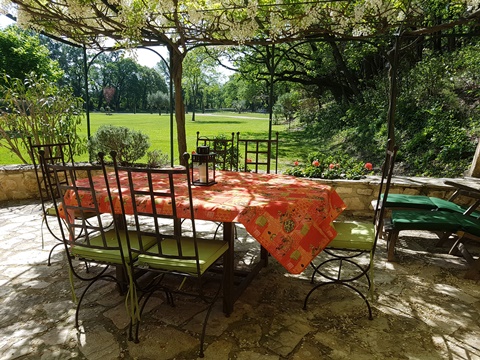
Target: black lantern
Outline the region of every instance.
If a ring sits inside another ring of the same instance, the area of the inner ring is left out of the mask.
[[[191,169],[192,173],[192,184],[197,185],[204,186],[208,186],[212,185],[216,183],[215,178],[215,153],[210,153],[210,149],[209,146],[198,146],[196,154],[192,154],[192,165]],[[195,171],[196,168],[199,171]]]

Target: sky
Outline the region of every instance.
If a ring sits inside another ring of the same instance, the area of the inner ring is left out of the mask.
[[[13,21],[8,18],[4,15],[0,14],[0,28],[3,28],[13,23]]]

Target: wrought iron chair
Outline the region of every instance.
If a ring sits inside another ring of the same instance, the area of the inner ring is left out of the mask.
[[[147,303],[156,291],[164,292],[169,303],[174,304],[174,295],[180,294],[198,297],[207,303],[206,313],[200,337],[200,357],[204,356],[203,349],[207,323],[212,307],[219,295],[222,287],[222,280],[217,289],[211,294],[204,288],[206,275],[213,276],[208,270],[219,260],[223,258],[228,249],[228,243],[223,241],[198,239],[196,233],[189,168],[179,167],[164,169],[143,169],[118,166],[115,153],[111,153],[116,175],[119,203],[123,220],[125,222],[125,204],[127,200],[133,206],[133,223],[134,233],[127,233],[130,273],[141,270],[147,273],[140,279],[131,276],[131,289],[140,292],[137,303],[141,305],[130,322],[129,339],[139,343],[139,331],[140,319]],[[182,236],[180,228],[180,219],[176,212],[179,206],[188,209],[192,227],[190,236]],[[192,289],[188,291],[181,289],[187,279],[197,280]],[[161,179],[165,180],[165,187],[154,186],[154,179]],[[180,286],[175,288],[172,283],[174,278],[180,281]],[[120,177],[128,179],[128,187],[120,181]],[[140,185],[135,179],[139,176],[144,179]],[[186,152],[183,159],[188,163],[189,156]],[[151,280],[144,282],[140,281],[149,275]],[[179,195],[178,190],[183,187],[183,194]],[[135,335],[132,334],[135,326]]]
[[[51,165],[56,164],[65,165],[73,162],[73,153],[69,137],[67,134],[65,142],[40,144],[34,144],[32,137],[28,137],[29,149],[30,156],[35,169],[36,179],[41,203],[42,215],[42,225],[44,224],[51,235],[59,242],[53,246],[49,253],[47,264],[51,266],[51,257],[55,248],[62,245],[62,236],[54,228],[50,222],[52,219],[56,222],[55,218],[56,214],[54,203],[59,201],[59,196],[55,182],[52,178],[53,173],[47,170],[47,165]],[[43,225],[41,230],[42,244],[42,249],[44,245]],[[69,180],[67,176],[63,176],[63,183]],[[72,180],[73,182],[76,178],[75,176]],[[48,181],[49,177],[51,181]]]
[[[197,147],[201,145],[205,146],[209,146],[217,155],[215,159],[215,163],[219,170],[229,171],[233,171],[237,166],[237,150],[234,144],[234,132],[231,133],[231,138],[225,138],[221,136],[212,139],[204,136],[200,136],[200,132],[197,130],[197,139],[196,143]],[[219,230],[222,228],[222,223],[216,223],[217,227],[214,233],[214,238],[216,238]],[[237,239],[237,234],[236,227],[234,227],[234,235]]]
[[[266,139],[256,139],[240,138],[240,132],[237,132],[237,156],[239,156],[241,147],[243,148],[244,162],[243,171],[249,171],[257,173],[261,171],[268,173],[272,173],[272,158],[275,163],[274,173],[278,173],[278,132],[275,133],[275,138],[270,140]],[[269,256],[269,253],[261,246],[261,257],[266,263]],[[239,164],[239,160],[237,158],[237,164]]]
[[[270,140],[266,139],[256,139],[240,138],[240,132],[237,132],[237,154],[240,155],[240,149],[242,146],[243,150],[244,160],[243,171],[250,171],[258,173],[260,171],[264,171],[267,173],[278,173],[278,132],[275,133],[275,138]],[[272,161],[275,162],[274,172],[272,166]],[[236,163],[239,163],[238,159]]]
[[[210,146],[210,149],[216,154],[215,163],[218,169],[226,171],[232,171],[236,165],[234,165],[234,161],[236,158],[235,154],[234,139],[234,132],[231,133],[231,138],[229,137],[218,136],[214,138],[204,137],[206,136],[200,136],[200,132],[197,130],[197,138],[196,143],[197,147],[201,145],[206,146]]]
[[[69,266],[69,271],[73,297],[75,302],[77,301],[74,283],[75,278],[86,283],[78,299],[75,316],[75,326],[79,329],[79,316],[80,308],[87,293],[91,287],[99,281],[115,282],[121,288],[123,279],[117,278],[116,273],[109,271],[112,267],[120,268],[119,274],[128,274],[129,268],[125,266],[128,256],[125,232],[111,226],[112,222],[108,215],[102,214],[95,194],[98,182],[104,182],[109,192],[108,178],[103,161],[103,157],[100,153],[102,166],[76,166],[72,164],[61,165],[57,164],[47,164],[46,169],[51,176],[47,177],[47,182],[56,181],[49,186],[55,186],[60,199],[58,203],[54,202],[55,211],[60,228],[62,243],[64,247]],[[82,180],[74,181],[77,172],[80,172],[86,176]],[[77,261],[89,263],[88,269],[77,265]],[[69,181],[64,181],[66,176]],[[66,227],[62,226],[65,221]],[[91,214],[95,214],[93,219]]]
[[[346,287],[357,293],[364,301],[368,307],[369,319],[373,318],[370,304],[367,297],[358,288],[359,283],[356,281],[365,277],[367,283],[370,297],[373,296],[374,285],[373,272],[373,263],[377,241],[378,241],[380,232],[377,226],[382,223],[381,219],[384,215],[385,209],[383,205],[388,194],[390,185],[394,161],[397,149],[395,148],[391,151],[387,150],[386,160],[383,166],[382,179],[377,199],[379,205],[375,210],[373,223],[354,221],[335,221],[333,224],[338,234],[323,252],[328,255],[327,259],[316,265],[311,263],[314,270],[311,279],[312,284],[317,274],[327,279],[327,282],[320,282],[311,289],[304,300],[304,309],[307,309],[307,303],[311,295],[319,288],[327,285],[338,284]],[[338,264],[337,271],[333,270],[327,265]],[[380,202],[382,192],[386,195]],[[366,260],[364,254],[369,254]]]
[[[28,138],[30,150],[30,154],[34,167],[41,203],[43,222],[49,232],[58,243],[53,246],[49,253],[47,265],[51,266],[51,259],[54,249],[62,244],[63,240],[61,234],[53,228],[49,222],[57,216],[54,204],[60,202],[60,195],[56,186],[52,171],[47,169],[47,165],[53,165],[57,164],[61,165],[74,164],[72,149],[68,134],[65,142],[44,144],[34,144],[31,137]],[[66,184],[70,181],[74,181],[77,179],[76,172],[73,172],[71,177],[65,172],[61,178],[62,183]],[[76,218],[86,216],[87,219],[96,215],[92,212],[81,213],[75,214]],[[42,244],[42,249],[44,245],[43,226],[41,230]],[[82,237],[82,234],[77,235]]]

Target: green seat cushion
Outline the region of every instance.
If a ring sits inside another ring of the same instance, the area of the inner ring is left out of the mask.
[[[115,264],[122,264],[123,262],[121,258],[120,250],[102,249],[79,245],[77,244],[71,247],[71,254],[86,260],[104,262]],[[118,242],[115,229],[105,232],[106,241],[109,247],[118,247]],[[128,244],[127,246],[125,231],[120,231],[121,243],[125,261],[128,262]],[[129,237],[132,247],[139,248],[139,243],[136,232],[129,232]],[[153,246],[157,240],[154,238],[149,238],[143,237],[143,246],[148,247]],[[101,236],[97,236],[90,239],[90,244],[97,246],[102,246],[102,240]]]
[[[441,211],[401,210],[394,210],[392,213],[391,221],[394,229],[399,231],[404,230],[436,231],[455,232],[461,228],[461,223],[455,213]]]
[[[437,206],[438,210],[454,212],[463,213],[469,208],[457,204],[451,201],[450,201],[443,199],[432,197],[431,196],[431,201]],[[475,211],[469,216],[477,217],[475,218],[480,217],[480,213],[479,211]]]
[[[462,206],[448,200],[436,197],[429,197],[421,195],[393,194],[389,194],[387,200],[386,208],[409,209],[436,210],[452,212],[464,213],[469,207]],[[480,217],[480,211],[474,211],[470,216]]]
[[[57,216],[57,212],[55,207],[49,207],[45,209],[45,214],[49,216]]]
[[[332,223],[338,235],[329,244],[326,248],[346,249],[368,251],[372,250],[375,240],[375,229],[373,223],[353,221],[339,222],[341,221]]]
[[[480,220],[472,217],[473,216],[467,216],[457,213],[455,215],[461,225],[461,229],[459,229],[476,236],[480,236]]]
[[[93,211],[84,211],[83,214],[79,211],[75,211],[74,213],[74,217],[78,219],[83,218],[87,219],[97,215],[97,213]],[[48,216],[57,216],[57,211],[55,207],[49,207],[45,209],[45,214]]]
[[[197,263],[196,259],[183,259],[164,257],[160,256],[142,254],[138,256],[136,266],[169,271],[178,271],[190,274],[197,274]],[[220,240],[215,240],[197,239],[197,247],[198,245],[200,271],[201,275],[224,254],[228,249],[228,243]],[[172,239],[165,239],[162,243],[162,249],[164,254],[170,256],[176,256],[178,253],[176,240]],[[195,256],[194,246],[194,242],[192,238],[183,238],[182,241],[183,256]],[[149,251],[155,252],[155,246]]]
[[[432,201],[430,197],[426,196],[419,195],[395,194],[389,193],[387,198],[386,207],[389,208],[406,208],[431,209],[435,209],[438,207]],[[383,200],[383,194],[382,197]]]

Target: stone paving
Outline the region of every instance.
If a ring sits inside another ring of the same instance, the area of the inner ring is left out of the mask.
[[[446,255],[447,249],[434,247],[435,238],[408,235],[401,236],[397,263],[386,263],[385,258],[385,242],[379,242],[375,265],[375,297],[372,303],[374,319],[368,320],[366,306],[358,296],[346,289],[333,286],[322,287],[311,299],[307,310],[302,309],[304,297],[312,286],[308,281],[309,270],[300,276],[292,276],[272,259],[236,303],[233,314],[228,318],[223,315],[220,300],[212,313],[207,332],[205,359],[275,360],[344,359],[480,359],[480,288],[477,282],[463,279],[466,267],[464,259]],[[167,359],[197,359],[200,327],[197,303],[179,299],[176,309],[166,305],[161,297],[152,300],[143,318],[139,344],[127,341],[128,322],[123,299],[112,285],[100,285],[88,295],[80,313],[81,327],[77,330],[74,324],[75,305],[72,301],[65,258],[60,247],[54,251],[51,267],[46,265],[48,253],[55,242],[44,230],[44,245],[42,249],[40,206],[33,202],[0,205],[0,359],[87,359],[91,360],[128,359],[148,360]],[[255,242],[239,229],[238,249],[243,262],[247,263],[257,255]],[[208,224],[201,231],[209,231]]]

